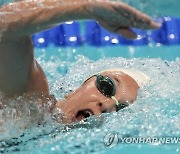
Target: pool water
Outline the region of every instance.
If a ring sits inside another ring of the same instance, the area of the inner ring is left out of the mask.
[[[114,46],[96,47],[86,45],[78,47],[55,47],[51,45],[46,48],[36,48],[35,56],[45,71],[50,85],[50,90],[57,98],[62,99],[66,93],[74,90],[81,85],[82,81],[92,74],[104,69],[113,68],[133,68],[141,71],[150,76],[151,82],[145,87],[139,90],[138,99],[129,107],[116,113],[110,114],[104,114],[97,118],[93,117],[88,119],[87,123],[80,123],[68,126],[63,124],[59,124],[52,120],[51,115],[45,112],[44,116],[43,125],[37,125],[38,121],[30,119],[31,110],[28,108],[32,108],[42,115],[42,109],[35,105],[36,100],[28,102],[22,97],[15,100],[5,100],[0,93],[0,102],[4,101],[10,106],[5,109],[0,109],[0,153],[61,153],[99,153],[107,154],[112,153],[121,153],[125,154],[136,153],[142,154],[146,153],[171,154],[176,154],[180,153],[180,144],[149,144],[115,144],[111,147],[107,147],[104,143],[104,137],[110,133],[118,133],[120,138],[125,136],[132,137],[180,137],[180,77],[180,45],[169,46],[152,43],[148,45],[135,47],[131,46],[122,46],[118,45]],[[139,0],[135,2],[131,0],[122,0],[137,7],[141,10],[145,11],[154,17],[158,17],[162,15],[170,15],[179,17],[179,0],[169,1],[159,1],[151,0],[151,5],[149,8],[150,2]],[[29,125],[27,124],[32,123],[28,128],[24,131],[24,127]],[[6,2],[11,1],[1,1],[1,5]],[[170,2],[172,7],[168,7]]]
[[[9,108],[4,112],[6,124],[4,127],[7,131],[1,137],[0,147],[1,152],[34,153],[126,153],[146,153],[150,152],[162,154],[179,153],[180,148],[178,144],[167,144],[163,145],[159,144],[119,144],[111,148],[106,147],[103,141],[105,135],[115,131],[119,136],[144,137],[180,137],[180,116],[179,112],[180,108],[180,77],[180,46],[165,46],[157,47],[151,44],[151,47],[147,46],[141,47],[116,46],[112,47],[102,47],[96,48],[91,46],[64,48],[58,48],[51,46],[45,49],[36,49],[36,56],[45,71],[50,83],[51,93],[55,94],[57,98],[61,99],[68,92],[76,89],[86,77],[101,70],[109,68],[134,68],[144,72],[151,77],[151,83],[139,91],[138,99],[128,108],[112,114],[105,114],[97,118],[91,117],[86,124],[77,124],[73,126],[66,126],[62,124],[58,124],[51,119],[47,112],[45,116],[43,124],[39,126],[35,125],[28,129],[24,132],[19,130],[28,121],[29,115],[21,111],[24,116],[15,121],[15,117],[17,110],[13,112],[13,108]],[[27,111],[27,104],[25,103],[22,108]],[[13,102],[19,104],[22,100],[20,99]],[[16,126],[12,125],[16,122]]]

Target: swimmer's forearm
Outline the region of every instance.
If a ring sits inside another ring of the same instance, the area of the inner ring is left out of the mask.
[[[132,39],[137,37],[129,28],[152,29],[158,28],[161,26],[156,23],[148,16],[139,11],[134,8],[127,5],[121,2],[117,2],[109,0],[32,0],[30,1],[22,1],[14,3],[4,6],[0,9],[0,32],[3,31],[6,36],[18,36],[30,35],[37,32],[47,29],[59,23],[71,20],[86,19],[94,19],[98,21],[102,26],[111,32],[119,33],[126,37]]]
[[[87,4],[88,0],[42,0],[38,1],[28,1],[30,2],[25,1],[13,3],[7,5],[0,8],[1,17],[0,24],[0,29],[4,29],[8,32],[13,32],[12,34],[16,33],[17,31],[17,35],[30,35],[39,31],[41,31],[59,23],[71,20],[83,19],[87,19],[88,15],[85,8]],[[3,12],[4,14],[1,13]]]

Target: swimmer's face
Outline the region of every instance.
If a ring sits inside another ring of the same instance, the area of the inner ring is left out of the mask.
[[[65,116],[62,120],[63,122],[68,123],[82,120],[92,115],[98,116],[102,114],[103,113],[108,113],[117,111],[117,107],[115,102],[116,101],[111,98],[106,96],[99,91],[97,87],[96,80],[97,76],[93,76],[83,83],[81,87],[80,87],[74,92],[68,95],[64,100],[57,103],[57,107],[61,109],[64,112]],[[105,72],[101,73],[101,75],[106,76],[113,80],[115,88],[116,88],[114,96],[118,101],[120,103],[133,103],[134,100],[136,100],[137,94],[139,87],[135,80],[129,76],[119,71],[115,71],[111,72],[107,71],[109,72]]]

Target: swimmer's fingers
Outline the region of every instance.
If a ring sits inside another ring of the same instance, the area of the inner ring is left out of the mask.
[[[131,39],[136,39],[137,37],[136,33],[134,33],[131,29],[127,28],[120,28],[117,32],[119,33],[126,38]]]
[[[117,5],[112,5],[114,10],[119,13],[119,18],[124,19],[129,20],[129,22],[125,22],[125,23],[129,24],[125,26],[140,28],[141,29],[155,29],[160,27],[160,24],[156,23],[147,15],[139,11],[134,8],[127,5],[128,4],[120,3],[115,4]],[[130,25],[129,23],[130,21]]]
[[[161,26],[160,25],[154,22],[150,17],[145,14],[142,13],[134,8],[123,3],[122,2],[104,1],[103,2],[100,0],[95,3],[92,3],[92,5],[88,5],[88,12],[91,17],[92,15],[92,18],[98,21],[103,27],[112,32],[118,32],[125,36],[129,38],[130,37],[131,38],[135,36],[133,32],[127,28],[131,28],[133,27],[143,29],[153,29],[158,28]]]
[[[118,29],[116,25],[113,25],[101,20],[100,18],[99,20],[98,20],[100,25],[109,31],[113,33],[118,33],[125,37],[125,38],[132,39],[136,39],[137,35],[130,29],[127,27],[118,27]]]

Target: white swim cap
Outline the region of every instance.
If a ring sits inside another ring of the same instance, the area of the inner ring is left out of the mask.
[[[134,69],[129,69],[117,68],[115,69],[108,69],[100,72],[100,73],[109,71],[113,72],[114,71],[120,71],[128,75],[134,79],[137,83],[140,88],[141,88],[146,85],[146,84],[150,82],[150,77],[143,73],[139,71]]]

